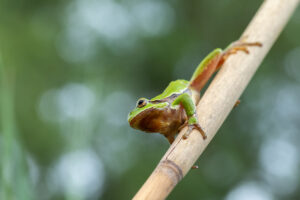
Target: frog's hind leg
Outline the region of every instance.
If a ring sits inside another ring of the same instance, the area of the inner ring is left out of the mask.
[[[203,59],[196,69],[190,80],[190,88],[196,91],[200,92],[210,78],[216,70],[217,67],[221,57],[223,50],[219,48],[218,48],[214,50]]]
[[[190,88],[197,91],[201,91],[201,90],[214,73],[215,72],[219,69],[228,58],[231,55],[235,54],[240,51],[244,52],[247,54],[249,54],[248,46],[254,46],[261,47],[262,45],[261,43],[257,42],[246,42],[242,39],[232,43],[224,50],[218,48],[214,50],[204,58],[198,66],[190,80]]]

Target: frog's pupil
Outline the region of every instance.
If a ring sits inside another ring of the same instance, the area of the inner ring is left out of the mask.
[[[144,100],[140,100],[138,103],[138,105],[139,105],[143,104]]]

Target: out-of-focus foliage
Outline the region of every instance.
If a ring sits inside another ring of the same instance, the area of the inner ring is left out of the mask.
[[[151,97],[161,92],[171,80],[179,78],[188,79],[201,59],[214,48],[223,47],[238,38],[262,2],[258,0],[249,1],[229,0],[216,1],[202,0],[181,1],[177,0],[77,0],[69,1],[53,0],[2,0],[0,4],[0,48],[1,92],[0,167],[1,172],[0,199],[6,200],[33,199],[49,200],[67,199],[71,200],[92,199],[130,199],[144,182],[169,146],[165,138],[156,134],[147,134],[131,129],[127,123],[127,113],[134,107],[136,99],[141,96]],[[242,104],[233,111],[198,162],[199,169],[191,171],[172,193],[168,199],[243,200],[300,199],[300,111],[299,107],[300,97],[300,10],[297,11],[258,71],[242,97]]]

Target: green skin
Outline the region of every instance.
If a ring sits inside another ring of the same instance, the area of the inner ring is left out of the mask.
[[[172,81],[163,92],[163,93],[149,100],[145,98],[140,98],[137,102],[136,108],[131,111],[128,116],[128,121],[131,127],[150,133],[157,132],[163,134],[171,144],[174,140],[175,136],[184,126],[188,125],[188,129],[183,138],[186,139],[193,129],[197,129],[205,140],[206,135],[200,126],[197,118],[196,105],[192,97],[192,93],[196,92],[199,93],[215,71],[219,69],[230,54],[234,54],[238,51],[242,51],[249,53],[245,46],[261,46],[261,43],[241,43],[240,41],[233,43],[223,51],[223,50],[219,48],[214,50],[208,55],[205,58],[197,67],[190,81],[184,80],[180,80]]]

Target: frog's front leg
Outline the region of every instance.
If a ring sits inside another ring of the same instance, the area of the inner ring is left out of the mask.
[[[197,129],[201,134],[204,140],[205,138],[206,140],[207,136],[201,127],[198,121],[196,111],[196,106],[192,99],[191,95],[187,94],[188,93],[184,93],[180,95],[173,101],[172,106],[181,105],[182,105],[185,111],[188,118],[188,119],[183,125],[183,126],[188,125],[188,129],[186,133],[184,134],[183,139],[187,139],[187,138],[192,131],[193,129]]]

